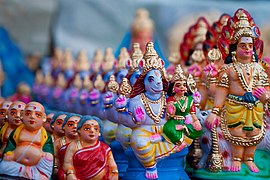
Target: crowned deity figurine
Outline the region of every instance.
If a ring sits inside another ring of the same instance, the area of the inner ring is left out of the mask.
[[[92,116],[83,116],[80,120],[78,124],[77,131],[79,135],[79,139],[71,142],[67,148],[64,160],[64,170],[66,173],[66,180],[81,179],[103,179],[118,180],[118,170],[111,151],[110,147],[102,142],[98,139],[102,130],[103,126],[101,121],[99,118]]]
[[[50,179],[52,174],[53,168],[53,146],[52,139],[49,133],[43,127],[43,123],[46,119],[46,116],[44,108],[40,103],[36,102],[30,102],[25,106],[22,118],[23,123],[19,126],[10,134],[8,142],[6,147],[3,153],[3,159],[0,163],[0,174],[4,174],[18,178],[37,179]]]
[[[218,48],[220,49],[225,64],[219,71],[219,76],[215,93],[214,106],[211,113],[206,120],[206,125],[209,129],[216,128],[220,124],[221,129],[224,137],[230,144],[232,156],[232,162],[229,171],[236,172],[241,170],[241,164],[245,163],[250,171],[257,174],[260,170],[254,162],[254,156],[257,144],[263,139],[265,132],[265,126],[264,105],[268,100],[269,82],[268,77],[263,68],[258,62],[258,58],[260,58],[262,54],[262,41],[259,39],[260,35],[259,30],[250,14],[245,9],[239,9],[235,12],[234,16],[229,19],[227,25],[222,30],[222,35],[218,42]]]

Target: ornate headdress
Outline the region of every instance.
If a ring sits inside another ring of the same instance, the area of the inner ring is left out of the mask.
[[[180,65],[181,64],[177,65],[173,76],[171,79],[171,82],[181,81],[182,80],[186,81],[187,78],[186,77],[184,74],[184,73]]]
[[[122,49],[121,47],[120,53],[118,57],[118,61],[117,70],[124,69],[126,68],[126,64],[127,62],[130,58],[129,54],[126,48],[124,46]]]
[[[131,59],[127,61],[127,65],[129,68],[129,74],[131,74],[137,70],[138,70],[139,61],[143,58],[143,56],[142,52],[140,48],[140,44],[138,43],[133,43],[132,46],[132,50]]]
[[[260,35],[260,32],[253,19],[249,13],[245,10],[243,9],[239,9],[235,12],[234,16],[229,19],[226,26],[222,29],[222,35],[218,42],[218,46],[221,52],[224,59],[228,56],[230,51],[229,46],[231,44],[235,44],[242,37],[249,37],[253,38],[254,44],[254,46],[256,50],[256,54],[257,54],[259,58],[261,58],[263,49],[263,42],[259,39]]]
[[[117,83],[114,75],[111,75],[109,81],[107,85],[107,89],[111,92],[116,93],[117,92],[119,88],[119,84]]]
[[[164,61],[161,59],[159,57],[157,53],[154,48],[154,43],[152,42],[148,42],[146,47],[146,51],[144,55],[142,60],[139,63],[140,67],[142,71],[142,75],[146,74],[153,69],[160,70],[162,73],[164,70]]]
[[[221,54],[219,50],[219,49],[214,48],[210,50],[207,55],[208,59],[210,62],[214,62],[220,60],[221,58]]]

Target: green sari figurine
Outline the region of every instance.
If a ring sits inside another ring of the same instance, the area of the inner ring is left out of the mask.
[[[177,145],[179,150],[180,150],[190,145],[193,141],[195,139],[200,136],[203,132],[202,127],[196,115],[196,109],[195,105],[198,101],[199,93],[196,91],[194,92],[196,86],[191,74],[188,78],[184,75],[180,65],[179,64],[176,68],[174,75],[171,80],[168,92],[169,97],[167,99],[167,121],[163,128],[164,138]]]

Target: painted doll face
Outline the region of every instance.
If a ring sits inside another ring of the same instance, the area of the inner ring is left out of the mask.
[[[8,110],[8,121],[10,125],[13,125],[18,126],[22,124],[21,116],[23,115],[23,112],[26,105],[25,103],[18,101],[13,103],[12,103],[9,109]]]
[[[53,129],[51,128],[50,123],[52,119],[52,118],[54,115],[54,113],[50,113],[47,115],[46,122],[45,121],[43,125],[46,130],[50,133],[52,133]]]
[[[174,92],[177,94],[179,94],[184,95],[184,94],[187,90],[186,83],[187,82],[183,80],[181,81],[176,81],[173,88],[174,88]]]
[[[77,116],[74,116],[70,117],[65,125],[64,129],[65,133],[66,136],[71,137],[77,137],[78,135],[77,130],[77,126],[80,119],[81,118]]]
[[[62,125],[66,116],[66,114],[61,114],[63,115],[58,116],[53,124],[53,128],[56,134],[63,134],[64,132],[62,128]]]
[[[144,80],[145,90],[150,94],[154,94],[161,93],[163,90],[162,76],[160,71],[158,70],[151,70],[146,76]]]
[[[23,122],[28,130],[39,130],[43,125],[43,123],[46,119],[46,115],[45,115],[43,106],[40,104],[35,102],[31,102],[27,104],[24,110],[23,117]]]
[[[239,41],[237,45],[236,55],[237,59],[245,60],[246,61],[251,62],[253,53],[253,41],[251,37],[242,37]]]
[[[98,141],[99,134],[100,132],[100,128],[98,122],[94,120],[87,120],[83,125],[80,130],[80,135],[84,142],[85,141],[93,145]]]
[[[0,106],[0,121],[5,121],[6,119],[7,112],[9,108],[12,103],[11,101],[7,101],[3,102]]]

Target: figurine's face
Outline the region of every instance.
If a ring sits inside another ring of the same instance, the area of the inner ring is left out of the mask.
[[[47,115],[46,122],[45,121],[43,125],[46,130],[50,133],[54,132],[53,131],[53,130],[50,125],[50,123],[52,119],[52,118],[54,115],[54,113],[51,113]]]
[[[77,126],[80,119],[81,118],[77,116],[74,116],[70,117],[64,127],[65,135],[69,137],[77,137],[78,135],[77,130]]]
[[[22,117],[24,109],[26,105],[26,104],[22,102],[14,102],[14,104],[13,102],[8,110],[8,121],[10,125],[18,126],[22,124],[21,115]]]
[[[127,69],[122,69],[117,73],[116,80],[118,83],[121,83],[123,78],[127,75],[128,71]]]
[[[38,103],[34,103],[34,102],[32,103],[28,103],[25,108],[24,110],[23,117],[23,122],[25,125],[25,127],[29,130],[33,131],[38,130],[43,126],[43,122],[45,122],[46,118],[46,116],[44,112],[44,109],[42,105]]]
[[[6,119],[7,112],[9,108],[12,103],[13,102],[8,101],[4,101],[6,102],[2,102],[4,103],[0,105],[0,121],[5,121]]]
[[[133,85],[136,81],[140,75],[140,71],[138,70],[136,71],[131,75],[130,80],[131,85]]]
[[[160,71],[158,70],[151,70],[146,76],[144,80],[145,90],[150,94],[154,94],[161,93],[163,90],[162,76]]]
[[[66,116],[67,115],[63,114],[59,116],[58,116],[53,124],[53,128],[55,132],[55,133],[59,135],[64,133],[63,128],[62,130],[62,125]]]
[[[181,81],[176,81],[174,85],[173,89],[175,93],[180,95],[184,95],[184,94],[187,90],[186,83],[187,82],[183,80]]]
[[[251,62],[253,53],[253,41],[251,37],[242,37],[239,41],[237,45],[236,55],[237,59],[238,60],[242,60]]]
[[[94,145],[98,140],[99,135],[100,131],[100,128],[98,122],[94,120],[88,120],[88,122],[87,120],[81,128],[80,131],[80,136],[82,140],[92,145]]]

